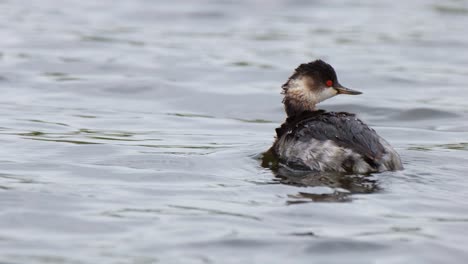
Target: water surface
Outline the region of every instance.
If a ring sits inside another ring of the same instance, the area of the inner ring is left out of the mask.
[[[71,1],[45,0],[25,1],[3,0],[0,4],[0,90],[0,263],[10,263],[385,263],[464,263],[468,257],[468,178],[468,90],[466,86],[468,79],[468,1],[406,1],[404,5],[383,1],[178,1]],[[321,105],[329,110],[354,112],[390,142],[402,156],[406,170],[362,177],[298,183],[297,179],[280,177],[261,164],[260,156],[274,141],[274,129],[285,119],[281,103],[280,87],[298,64],[320,57],[334,65],[342,84],[365,92],[359,96],[339,96]]]

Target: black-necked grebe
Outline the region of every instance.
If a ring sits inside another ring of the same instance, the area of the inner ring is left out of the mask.
[[[334,68],[320,59],[306,64],[301,64],[283,86],[284,102],[287,118],[280,128],[276,128],[277,138],[271,150],[282,165],[294,169],[324,172],[356,173],[363,174],[393,170],[399,170],[403,168],[398,154],[386,141],[353,114],[342,112],[327,112],[316,109],[316,105],[320,102],[339,94],[357,95],[362,93],[357,91],[346,88],[339,83]]]

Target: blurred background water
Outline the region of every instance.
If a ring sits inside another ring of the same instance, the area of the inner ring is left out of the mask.
[[[148,0],[118,1],[0,0],[0,263],[360,263],[465,263],[468,256],[468,100],[468,1],[417,0],[400,3],[389,1],[300,1],[215,1],[152,1]],[[360,96],[339,96],[321,105],[324,109],[353,112],[374,128],[400,152],[406,169],[401,172],[388,172],[357,180],[358,188],[353,190],[354,179],[329,184],[294,185],[261,165],[260,156],[273,142],[275,129],[285,118],[279,89],[297,65],[320,57],[335,66],[342,84],[365,92]]]

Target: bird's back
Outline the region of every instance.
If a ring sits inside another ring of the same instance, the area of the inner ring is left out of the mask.
[[[292,168],[319,171],[333,171],[349,173],[366,173],[402,169],[400,158],[393,148],[372,129],[366,125],[353,114],[340,112],[327,112],[320,110],[319,111],[307,112],[292,118],[288,118],[284,124],[276,130],[277,134],[277,139],[273,146],[273,151],[282,164]]]

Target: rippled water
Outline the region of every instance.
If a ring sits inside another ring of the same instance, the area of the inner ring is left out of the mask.
[[[0,263],[366,263],[464,263],[468,257],[468,102],[468,1],[407,1],[403,4],[389,1],[176,1],[116,1],[0,0],[0,145]],[[303,181],[299,178],[285,178],[262,166],[261,155],[273,142],[275,128],[284,120],[279,88],[297,64],[321,57],[334,65],[343,84],[365,92],[360,96],[337,97],[321,105],[326,109],[355,112],[395,146],[400,153],[406,169],[401,172],[390,172],[363,177]]]

